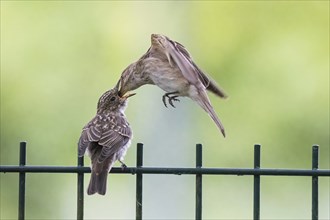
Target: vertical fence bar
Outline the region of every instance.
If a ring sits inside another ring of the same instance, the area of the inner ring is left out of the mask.
[[[24,220],[25,218],[25,187],[26,173],[21,171],[19,173],[19,200],[18,215],[18,219],[20,220]],[[19,166],[25,166],[26,164],[26,142],[20,142],[20,151],[19,162]]]
[[[201,220],[202,218],[202,174],[196,174],[196,196],[195,219],[197,220]],[[202,166],[202,146],[201,144],[197,144],[196,147],[196,168],[201,168]]]
[[[317,220],[318,218],[318,176],[316,175],[314,176],[312,176],[312,220]],[[318,168],[319,150],[319,146],[318,145],[314,145],[312,149],[312,168],[313,170],[317,170]]]
[[[137,172],[136,177],[136,220],[142,220],[142,190],[143,178],[143,174],[139,172]],[[137,146],[137,162],[136,166],[137,168],[141,168],[143,165],[143,145],[142,143],[138,143]]]
[[[255,220],[259,220],[260,218],[260,175],[254,175],[254,194],[253,213],[253,219]],[[254,145],[254,169],[259,169],[260,167],[260,150],[261,146],[259,144],[255,144],[257,145]]]
[[[78,172],[77,179],[77,219],[79,220],[83,220],[84,210],[84,173],[82,172]],[[78,167],[83,167],[84,165],[84,157],[78,157]]]

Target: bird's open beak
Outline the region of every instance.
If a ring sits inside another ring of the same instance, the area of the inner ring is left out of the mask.
[[[125,95],[120,98],[122,98],[126,99],[132,96],[136,95],[136,93],[126,93]]]

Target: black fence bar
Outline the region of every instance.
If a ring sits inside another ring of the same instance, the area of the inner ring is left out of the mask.
[[[142,184],[143,186],[143,176],[142,172],[137,172],[136,179],[136,220],[142,220],[142,197],[143,189]],[[137,168],[141,168],[143,165],[143,145],[142,143],[138,143],[137,146],[137,155],[136,164]]]
[[[318,220],[318,177],[330,177],[330,170],[322,170],[318,169],[319,157],[319,146],[314,145],[312,152],[312,169],[260,169],[260,145],[254,145],[254,169],[236,168],[202,168],[202,145],[196,144],[196,168],[165,168],[143,167],[143,144],[139,143],[137,146],[137,162],[136,167],[128,167],[124,169],[116,167],[111,170],[111,173],[126,174],[136,174],[136,219],[142,220],[142,192],[143,174],[153,174],[196,175],[196,219],[202,219],[202,175],[250,175],[254,176],[254,219],[260,219],[260,175],[277,176],[308,176],[312,177],[312,220]],[[77,219],[83,219],[84,209],[84,174],[92,172],[89,167],[84,167],[83,157],[78,158],[78,165],[69,167],[63,166],[26,166],[26,142],[20,142],[20,157],[18,166],[4,165],[0,165],[0,172],[19,173],[19,191],[18,220],[25,220],[25,191],[26,173],[77,173]]]
[[[260,169],[238,168],[198,168],[200,169],[192,168],[167,168],[145,167],[135,168],[137,167],[128,167],[123,170],[121,167],[115,167],[111,169],[110,173],[125,174],[135,174],[139,173],[148,174],[163,174],[186,175],[194,175],[198,174],[209,175],[236,175],[240,176],[245,175],[254,175],[277,176],[309,176],[330,177],[330,170],[324,170],[320,169],[316,170],[298,169]],[[0,172],[7,173],[5,172],[15,173],[19,172],[34,173],[79,173],[77,172],[89,173],[91,172],[90,167],[64,166],[18,166],[6,165],[4,166],[0,166]]]
[[[318,218],[318,176],[313,176],[312,179],[312,220],[317,220]],[[312,149],[312,168],[313,170],[317,170],[318,168],[319,150],[319,146],[315,145],[314,145]]]
[[[24,171],[20,171],[19,174],[19,196],[18,215],[18,219],[20,220],[24,220],[25,218],[25,186],[26,174]],[[26,165],[26,142],[20,142],[20,149],[19,166],[21,167]]]
[[[197,220],[201,220],[202,218],[202,174],[196,174],[196,196],[195,215],[195,219]],[[202,146],[201,144],[197,144],[196,147],[196,168],[198,169],[202,167]]]
[[[84,210],[84,172],[78,172],[77,179],[77,219],[79,220],[83,220]],[[84,165],[84,157],[78,157],[78,167],[83,167]]]
[[[259,220],[260,218],[260,175],[254,175],[254,197],[253,202],[253,219],[255,220]],[[255,145],[254,146],[254,169],[260,169],[260,150],[261,146],[257,144]]]

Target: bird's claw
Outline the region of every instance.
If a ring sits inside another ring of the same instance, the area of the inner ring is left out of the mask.
[[[181,102],[180,101],[180,100],[176,98],[179,96],[171,96],[173,97],[169,97],[168,102],[169,102],[171,106],[175,108],[174,103],[173,105],[173,101]]]
[[[168,98],[168,102],[171,106],[175,108],[175,106],[173,102],[174,101],[180,102],[180,101],[177,97],[179,96],[173,94],[177,94],[177,92],[172,92],[174,93],[167,93],[163,95],[162,100],[164,104],[165,107],[168,107],[166,102],[166,98]],[[169,96],[172,95],[174,96]]]
[[[163,95],[162,100],[165,107],[167,108],[166,99],[167,96],[165,95],[167,94]]]

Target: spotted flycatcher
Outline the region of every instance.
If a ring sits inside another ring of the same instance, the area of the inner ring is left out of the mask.
[[[132,137],[132,131],[125,117],[124,112],[127,105],[127,98],[135,94],[132,94],[120,97],[118,95],[118,83],[116,87],[104,93],[100,98],[98,102],[96,115],[83,129],[78,145],[78,151],[79,157],[83,157],[87,148],[87,153],[91,159],[91,177],[87,192],[88,196],[95,193],[105,195],[108,174],[114,164],[118,160],[125,168],[126,166],[122,161],[130,144]]]
[[[227,96],[221,88],[194,63],[191,56],[182,44],[171,40],[167,36],[156,34],[151,34],[151,46],[145,54],[137,61],[129,65],[123,72],[121,78],[121,88],[119,94],[122,95],[129,91],[134,90],[145,84],[151,84],[156,85],[167,92],[163,96],[163,103],[167,108],[166,100],[167,98],[169,104],[174,107],[173,101],[179,101],[178,96],[187,96],[200,105],[209,115],[211,117],[222,133],[225,137],[225,130],[220,120],[217,116],[208,97],[206,90],[210,91],[222,98],[226,98]]]

